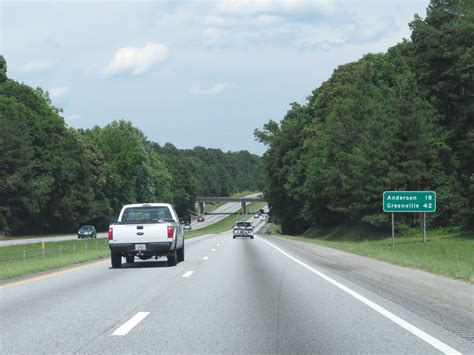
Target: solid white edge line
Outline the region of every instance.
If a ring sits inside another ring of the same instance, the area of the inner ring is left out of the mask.
[[[327,281],[360,301],[393,322],[419,338],[445,354],[461,354],[461,353],[434,337],[430,335],[408,322],[402,319],[381,306],[361,295],[355,291],[342,284],[310,266],[294,257],[273,244],[260,238],[256,238],[266,243],[284,255]]]
[[[181,276],[184,278],[186,278],[191,276],[194,272],[195,271],[187,271],[186,273]]]
[[[112,335],[117,336],[123,336],[129,333],[131,329],[132,329],[142,321],[150,312],[139,312],[120,327],[116,330],[115,331]]]

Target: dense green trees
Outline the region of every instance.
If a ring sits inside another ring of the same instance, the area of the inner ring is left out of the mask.
[[[411,58],[413,58],[413,68],[424,95],[432,104],[439,114],[439,119],[454,161],[451,180],[458,204],[456,215],[457,221],[474,227],[474,74],[474,2],[467,0],[448,1],[444,0],[432,0],[427,10],[427,16],[423,21],[418,15],[410,25],[412,32]]]
[[[238,191],[256,188],[256,172],[260,158],[247,152],[225,153],[217,149],[196,148],[192,150],[180,150],[167,143],[162,147],[147,140],[144,133],[127,121],[115,121],[103,127],[97,127],[87,130],[75,130],[66,126],[59,110],[52,105],[47,93],[40,89],[36,90],[7,78],[6,60],[0,55],[0,233],[12,234],[47,233],[71,231],[81,225],[90,223],[104,229],[125,203],[162,201],[174,203],[180,216],[193,209],[195,195],[225,195]]]
[[[417,17],[411,25],[413,29],[413,39],[394,46],[385,54],[369,54],[356,62],[341,66],[335,70],[331,78],[314,91],[305,105],[294,104],[279,125],[272,120],[261,130],[255,130],[256,138],[268,146],[262,162],[262,188],[270,205],[273,215],[285,232],[295,233],[314,226],[360,223],[381,226],[388,224],[388,217],[382,213],[381,199],[384,190],[435,190],[438,194],[438,210],[433,217],[436,224],[462,223],[466,226],[473,221],[472,126],[473,108],[472,91],[473,71],[472,48],[473,40],[472,2],[432,1],[425,21]],[[408,223],[416,216],[406,216]]]
[[[260,162],[260,157],[249,153],[248,151],[230,152],[223,152],[219,149],[206,148],[198,146],[192,149],[180,150],[175,147],[172,144],[168,143],[161,147],[157,144],[154,144],[154,149],[167,161],[170,168],[178,174],[178,170],[181,175],[175,180],[173,186],[174,191],[173,196],[181,196],[181,201],[189,200],[189,196],[227,196],[235,192],[249,190],[255,190],[257,186],[257,168]]]
[[[0,221],[2,230],[37,232],[44,230],[59,231],[71,224],[78,225],[84,216],[88,216],[95,197],[91,187],[91,176],[85,149],[77,133],[66,127],[57,109],[52,106],[47,94],[40,90],[34,90],[29,87],[10,80],[4,80],[0,85],[0,147],[1,155],[0,192]]]

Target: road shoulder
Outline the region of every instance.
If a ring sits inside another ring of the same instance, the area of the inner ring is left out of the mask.
[[[320,269],[349,281],[373,292],[432,322],[473,343],[474,339],[473,325],[474,321],[474,285],[458,280],[452,279],[416,269],[408,268],[318,245],[289,239],[283,236],[271,235],[259,235],[263,238],[306,260]]]

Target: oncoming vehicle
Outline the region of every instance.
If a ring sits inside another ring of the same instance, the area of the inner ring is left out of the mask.
[[[240,221],[235,223],[233,230],[233,238],[240,237],[250,237],[252,240],[254,237],[254,229],[251,222],[244,221]]]
[[[183,226],[183,230],[191,230],[192,228],[191,229],[191,224],[189,223],[184,223]]]
[[[97,236],[97,232],[94,226],[85,225],[80,228],[77,234],[79,239],[84,238],[96,238]]]
[[[135,204],[123,206],[117,222],[110,225],[108,236],[112,267],[115,268],[121,267],[122,257],[126,258],[127,263],[133,263],[136,257],[145,260],[155,257],[167,256],[168,266],[175,266],[178,261],[184,261],[184,245],[183,229],[174,208],[170,204],[160,203],[147,203],[143,204]]]
[[[197,222],[204,222],[205,220],[204,216],[198,216],[197,218]]]

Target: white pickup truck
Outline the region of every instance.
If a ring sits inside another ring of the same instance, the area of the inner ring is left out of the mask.
[[[175,266],[178,261],[184,261],[184,244],[183,229],[174,208],[170,204],[160,203],[144,203],[142,204],[133,204],[123,206],[117,221],[110,225],[108,235],[112,267],[119,268],[122,262],[122,257],[125,257],[127,263],[133,263],[136,256],[144,261],[153,257],[167,256],[168,266]]]

